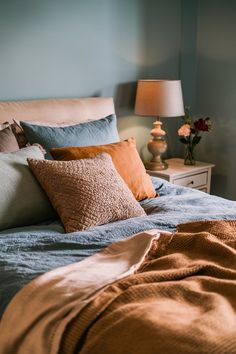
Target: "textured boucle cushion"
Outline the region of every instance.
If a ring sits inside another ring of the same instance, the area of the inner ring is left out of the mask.
[[[114,221],[145,215],[145,212],[135,199],[131,192],[117,172],[114,166],[110,155],[103,153],[93,158],[68,161],[52,161],[28,159],[29,165],[41,185],[46,192],[52,204],[58,213],[65,228],[66,232],[71,232],[83,230],[99,225],[105,224]]]
[[[100,153],[106,152],[111,156],[116,169],[127,185],[130,189],[137,200],[142,200],[146,198],[151,198],[156,196],[156,192],[151,181],[150,177],[147,173],[136,148],[136,143],[134,138],[130,138],[126,140],[116,143],[104,145],[83,147],[75,147],[55,148],[50,150],[53,157],[57,160],[74,160],[84,158],[94,157]]]

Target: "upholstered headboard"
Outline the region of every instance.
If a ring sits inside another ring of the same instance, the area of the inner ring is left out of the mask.
[[[18,120],[42,121],[55,123],[80,122],[100,119],[114,113],[114,105],[112,97],[99,97],[97,98],[52,99],[38,100],[16,101],[0,101],[0,124],[7,121],[12,122],[13,117]]]

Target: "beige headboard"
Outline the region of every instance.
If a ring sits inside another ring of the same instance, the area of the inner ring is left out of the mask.
[[[13,117],[18,120],[42,121],[55,123],[80,122],[100,119],[114,113],[114,105],[112,97],[99,97],[97,98],[52,99],[38,100],[16,101],[0,101],[0,124],[7,121],[12,122]]]

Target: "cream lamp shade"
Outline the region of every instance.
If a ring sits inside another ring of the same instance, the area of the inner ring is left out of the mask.
[[[183,98],[182,94],[181,81],[179,80],[139,80],[137,90],[135,108],[135,113],[139,115],[146,116],[168,117],[172,117],[183,116],[184,114]]]
[[[167,150],[167,143],[165,137],[166,133],[162,128],[162,123],[159,118],[166,117],[175,117],[184,115],[184,109],[181,82],[180,80],[139,80],[137,88],[135,107],[135,114],[143,116],[156,116],[157,118],[156,122],[154,122],[154,127],[151,131],[152,138],[148,143],[148,149],[153,156],[150,162],[146,163],[146,168],[149,170],[160,170],[168,168],[167,163],[161,159],[161,155]]]

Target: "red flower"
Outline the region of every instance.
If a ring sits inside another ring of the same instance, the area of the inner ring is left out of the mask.
[[[208,116],[206,119],[200,118],[196,121],[194,122],[194,126],[195,130],[200,131],[206,131],[208,132],[210,127],[208,123],[209,119]]]

